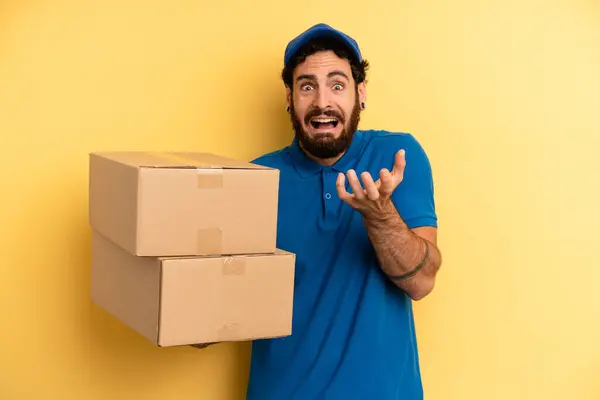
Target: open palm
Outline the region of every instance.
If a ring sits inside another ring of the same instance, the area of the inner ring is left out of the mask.
[[[393,168],[391,172],[385,168],[381,170],[379,179],[375,182],[369,172],[362,172],[361,177],[364,187],[362,187],[355,170],[349,170],[346,175],[340,173],[337,179],[336,184],[338,195],[342,200],[357,210],[365,211],[374,208],[379,208],[378,202],[386,201],[403,179],[406,163],[404,150],[399,150],[396,154]],[[345,182],[347,174],[349,184],[352,190],[352,194],[347,191],[345,187]]]

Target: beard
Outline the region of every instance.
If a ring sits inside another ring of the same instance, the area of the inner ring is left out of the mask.
[[[305,125],[309,125],[312,117],[322,116],[335,117],[344,127],[337,138],[331,133],[319,133],[312,136],[304,129],[299,118],[297,116],[292,102],[290,109],[291,120],[295,135],[304,151],[317,158],[322,159],[330,159],[338,156],[348,149],[359,124],[361,111],[357,92],[356,100],[349,118],[335,110],[321,109],[317,107],[310,108],[307,112],[304,118]]]

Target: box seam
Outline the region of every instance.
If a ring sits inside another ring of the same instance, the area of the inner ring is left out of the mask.
[[[158,297],[157,295],[158,306],[157,308],[158,310],[157,315],[156,342],[159,347],[161,346],[161,328],[162,316],[163,312],[162,307],[163,302],[162,301],[163,290],[164,274],[164,262],[160,260],[157,260],[159,267]]]
[[[141,195],[142,187],[143,181],[142,183],[142,178],[143,174],[141,172],[141,168],[137,168],[137,175],[136,184],[137,186],[136,191],[136,195],[135,204],[137,205],[135,208],[135,214],[136,212],[135,219],[136,223],[135,230],[135,252],[138,256],[140,252],[140,235],[141,229],[139,228],[143,225],[141,223],[142,213],[139,211],[142,209],[142,205],[140,203],[143,197]]]

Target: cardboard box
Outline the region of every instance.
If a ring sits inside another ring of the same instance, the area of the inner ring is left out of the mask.
[[[230,254],[266,253],[275,251],[276,239],[279,175],[278,170],[204,153],[103,152],[90,154],[89,187],[90,224],[95,229],[134,255],[145,256],[213,255]]]
[[[238,341],[287,336],[291,334],[293,305],[295,254],[278,250],[271,254],[256,254],[224,257],[220,256],[170,257],[144,257],[134,256],[95,231],[92,237],[92,280],[91,293],[93,302],[160,347],[231,341]]]

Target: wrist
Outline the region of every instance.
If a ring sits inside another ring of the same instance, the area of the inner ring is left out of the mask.
[[[401,223],[401,219],[398,212],[395,207],[395,206],[390,198],[382,199],[379,207],[373,209],[368,212],[363,214],[363,218],[364,222],[367,226],[389,226],[390,224],[396,226]]]

